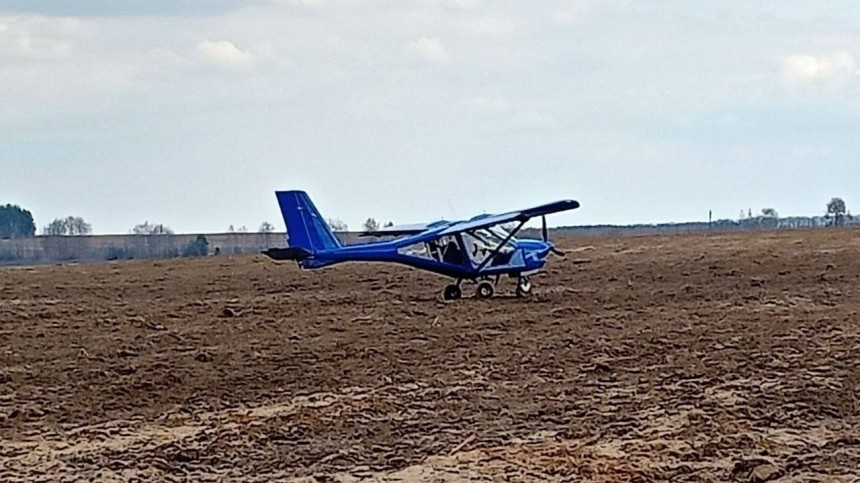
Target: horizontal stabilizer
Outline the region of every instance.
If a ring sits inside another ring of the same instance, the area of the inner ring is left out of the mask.
[[[263,251],[262,253],[272,259],[278,261],[283,261],[287,260],[292,261],[301,261],[310,257],[313,254],[307,250],[300,247],[290,247],[286,248],[273,248]]]

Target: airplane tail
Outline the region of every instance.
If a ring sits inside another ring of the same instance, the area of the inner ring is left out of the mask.
[[[302,191],[280,191],[276,194],[287,229],[287,240],[289,248],[296,254],[303,254],[305,258],[321,251],[337,249],[341,247],[340,243],[316,208],[307,194]]]

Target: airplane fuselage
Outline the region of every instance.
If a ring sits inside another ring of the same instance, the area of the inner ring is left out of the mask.
[[[396,238],[364,244],[343,245],[305,192],[294,190],[275,192],[287,227],[287,248],[269,248],[264,253],[273,259],[295,261],[302,269],[317,269],[345,262],[381,262],[396,263],[454,278],[456,282],[445,287],[443,294],[444,300],[455,300],[461,297],[461,282],[475,281],[477,297],[491,298],[501,275],[507,275],[517,279],[517,296],[530,293],[531,285],[528,276],[543,269],[551,252],[564,255],[549,242],[545,215],[579,208],[579,203],[573,200],[562,200],[527,209],[495,215],[479,215],[467,221],[448,222],[443,220],[424,225],[400,225],[365,231],[362,235]],[[527,221],[536,217],[542,218],[543,240],[518,240],[514,238]]]
[[[512,241],[509,251],[502,256],[496,257],[484,266],[479,258],[472,257],[462,249],[460,259],[452,257],[434,257],[428,245],[438,236],[432,232],[421,236],[396,240],[344,246],[334,250],[319,251],[311,257],[301,261],[302,268],[310,269],[319,268],[350,261],[367,262],[391,262],[437,273],[444,276],[465,280],[501,275],[509,275],[514,277],[535,273],[543,268],[553,247],[551,243],[538,240],[521,239]],[[426,248],[425,253],[417,254],[406,249],[421,246]],[[466,246],[461,237],[457,236],[460,248]]]

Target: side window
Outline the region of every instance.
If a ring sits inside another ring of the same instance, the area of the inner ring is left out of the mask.
[[[417,243],[415,244],[406,246],[397,250],[399,254],[421,258],[430,259],[436,258],[431,250],[429,245],[424,243]]]
[[[463,233],[463,240],[466,254],[474,265],[480,265],[491,253],[494,247],[490,246],[487,242],[471,233]]]
[[[446,236],[432,241],[428,242],[429,249],[434,258],[440,261],[447,263],[460,265],[465,263],[465,259],[459,242],[456,236]]]

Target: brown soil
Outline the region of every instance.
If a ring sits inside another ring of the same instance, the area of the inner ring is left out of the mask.
[[[569,257],[552,261],[548,273],[534,278],[535,294],[516,300],[509,280],[494,300],[441,301],[442,278],[396,266],[355,264],[309,273],[259,257],[55,266],[0,270],[0,481],[72,480],[401,481],[860,481],[860,233],[854,229],[747,234],[564,239]]]

